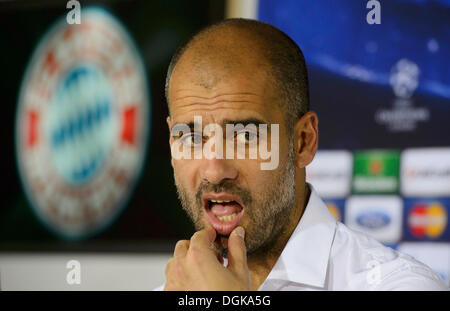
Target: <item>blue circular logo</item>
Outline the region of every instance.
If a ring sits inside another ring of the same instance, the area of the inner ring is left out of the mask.
[[[390,217],[386,214],[382,212],[378,211],[374,211],[370,212],[367,212],[358,216],[355,221],[360,225],[367,228],[372,229],[378,229],[387,226],[391,222]]]
[[[51,140],[50,148],[53,160],[60,175],[73,184],[82,184],[96,175],[101,168],[115,140],[114,134],[117,129],[118,116],[112,105],[112,92],[107,78],[98,69],[91,65],[83,64],[74,68],[62,79],[48,110],[48,134]]]

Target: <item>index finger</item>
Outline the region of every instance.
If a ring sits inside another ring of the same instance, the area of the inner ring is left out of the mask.
[[[174,257],[184,257],[186,254],[189,248],[189,240],[181,240],[176,243],[176,244],[174,252]]]
[[[216,232],[212,227],[208,227],[206,228],[196,232],[191,238],[190,243],[190,247],[196,247],[207,248],[209,249],[211,244],[213,243],[216,237]]]

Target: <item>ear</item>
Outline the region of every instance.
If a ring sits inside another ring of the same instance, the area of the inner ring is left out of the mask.
[[[171,149],[173,142],[173,136],[171,134],[172,125],[171,120],[169,115],[166,119],[167,125],[168,123],[169,133],[169,143],[170,149]],[[171,156],[171,162],[173,168],[173,159]]]
[[[316,113],[310,111],[305,114],[299,119],[297,121],[294,126],[294,139],[295,157],[295,161],[297,168],[303,168],[307,166],[313,159],[317,150],[318,146],[318,117]]]

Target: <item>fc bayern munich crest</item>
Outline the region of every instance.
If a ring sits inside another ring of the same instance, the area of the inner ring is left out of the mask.
[[[87,237],[104,229],[119,215],[131,193],[141,170],[145,155],[150,110],[145,72],[138,51],[122,25],[107,11],[97,8],[89,8],[81,11],[82,21],[80,25],[68,25],[64,17],[52,27],[39,44],[28,66],[20,92],[16,124],[16,138],[18,165],[26,193],[38,217],[49,229],[67,238]]]

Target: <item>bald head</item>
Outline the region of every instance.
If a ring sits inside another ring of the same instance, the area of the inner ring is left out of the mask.
[[[173,57],[169,66],[166,82],[166,97],[170,110],[169,91],[172,74],[179,72],[188,77],[194,83],[209,90],[223,80],[232,78],[235,73],[245,70],[252,72],[259,71],[268,76],[273,81],[275,96],[278,97],[286,116],[287,128],[291,129],[296,120],[309,110],[309,102],[307,72],[303,55],[300,49],[288,36],[278,29],[268,24],[257,21],[244,19],[227,19],[204,29],[191,38],[189,42],[180,48]]]

